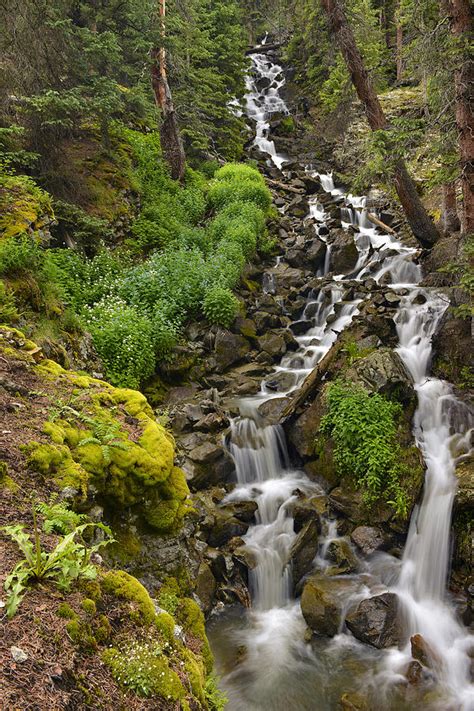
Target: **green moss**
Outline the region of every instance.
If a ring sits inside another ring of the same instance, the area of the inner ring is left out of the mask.
[[[98,643],[103,643],[107,642],[110,638],[112,634],[112,628],[110,623],[106,615],[100,615],[96,621],[96,625],[94,633],[96,639]]]
[[[102,589],[106,592],[120,599],[124,599],[131,602],[140,615],[141,619],[144,624],[153,624],[156,617],[156,612],[153,602],[144,586],[135,578],[124,571],[109,571],[104,576],[102,580]]]
[[[82,609],[88,614],[91,615],[95,615],[96,611],[96,604],[93,599],[86,598],[82,600],[81,605]]]
[[[77,616],[76,612],[66,603],[61,603],[57,610],[57,615],[62,618],[72,620],[76,620]]]
[[[205,666],[206,673],[211,673],[213,666],[213,656],[206,636],[204,616],[201,610],[196,602],[190,598],[185,598],[181,600],[177,616],[179,621],[183,626],[186,631],[201,641],[202,647],[201,652]]]
[[[106,649],[102,656],[103,661],[110,669],[114,678],[124,687],[143,697],[158,696],[169,702],[175,702],[184,699],[186,692],[177,674],[170,668],[168,660],[158,645],[152,642],[137,642],[124,645],[121,649],[113,648]]]
[[[81,650],[87,653],[93,653],[97,648],[97,642],[89,624],[82,621],[77,618],[70,621],[66,626],[66,630],[72,642],[81,648]]]
[[[102,596],[102,591],[100,583],[98,580],[81,580],[79,584],[80,589],[91,599],[96,602],[100,601]]]

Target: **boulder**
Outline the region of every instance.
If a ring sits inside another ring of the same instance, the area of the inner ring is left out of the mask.
[[[321,531],[321,514],[320,507],[318,507],[319,499],[325,497],[314,497],[309,500],[304,499],[296,501],[293,505],[291,510],[294,523],[294,532],[299,533],[308,522],[312,520],[315,524],[319,534]]]
[[[329,574],[347,574],[356,572],[359,566],[359,562],[347,538],[338,538],[330,542],[327,551],[327,559],[334,564],[326,573]]]
[[[214,347],[214,354],[216,362],[216,370],[221,373],[234,364],[239,362],[246,356],[250,349],[250,343],[241,335],[235,334],[221,328],[216,335]]]
[[[208,488],[212,486],[228,482],[232,479],[235,473],[235,464],[231,456],[224,447],[207,442],[190,451],[189,455],[190,459],[183,463],[183,468],[186,474],[190,488],[194,491]]]
[[[461,462],[456,469],[456,475],[458,479],[458,487],[456,497],[456,508],[463,509],[472,511],[474,507],[474,458],[471,457]]]
[[[309,210],[309,203],[307,197],[303,195],[296,195],[289,204],[287,209],[287,213],[294,217],[303,218],[308,214]]]
[[[351,539],[364,555],[368,555],[382,548],[384,544],[384,537],[380,529],[368,526],[358,526],[351,534]]]
[[[414,397],[414,391],[412,381],[398,354],[388,348],[380,348],[365,357],[357,360],[353,364],[348,370],[346,376],[347,380],[363,385],[370,392],[377,392],[387,396],[393,396],[397,399],[407,403]]]
[[[311,519],[306,523],[298,534],[292,545],[290,552],[290,561],[292,565],[293,581],[295,586],[299,583],[302,578],[311,570],[313,561],[316,555],[318,547],[318,526],[315,520]]]
[[[283,335],[275,332],[269,332],[258,339],[260,349],[270,355],[275,360],[281,357],[286,352],[287,348]]]
[[[254,521],[255,513],[259,507],[255,501],[248,500],[250,501],[238,501],[226,504],[220,510],[227,512],[236,518],[246,523],[250,523]]]
[[[281,371],[273,374],[268,377],[265,381],[265,385],[266,389],[275,392],[280,392],[284,393],[289,391],[290,388],[294,385],[295,381],[295,376],[293,373],[286,371]]]
[[[324,406],[321,397],[317,397],[304,411],[302,415],[295,420],[290,426],[288,432],[288,436],[291,443],[302,459],[309,458],[314,455],[315,447],[315,438],[320,426],[321,419],[324,414]]]
[[[357,587],[357,583],[347,578],[327,577],[320,574],[316,574],[309,577],[304,586],[301,598],[301,608],[304,619],[310,628],[319,635],[333,637],[338,633],[341,626],[345,600]]]
[[[280,397],[276,398],[273,398],[266,401],[259,406],[258,411],[259,415],[263,418],[266,424],[276,424],[280,422],[282,413],[289,401],[289,398],[285,397]]]
[[[428,642],[424,638],[421,634],[415,634],[410,639],[412,658],[425,667],[432,668],[434,663],[435,666],[441,666],[441,660],[438,655]]]
[[[196,593],[201,603],[202,608],[205,613],[209,612],[212,607],[216,590],[217,584],[209,564],[203,561],[199,567],[196,580]]]
[[[335,234],[335,238],[331,243],[331,247],[330,270],[338,274],[345,274],[352,271],[355,267],[358,260],[358,251],[352,235],[344,230],[334,230],[331,234]]]
[[[362,494],[360,491],[350,490],[343,487],[337,487],[330,492],[329,497],[329,502],[332,509],[337,513],[342,515],[356,523],[363,518],[363,507]]]
[[[218,548],[226,544],[233,538],[245,535],[249,527],[249,524],[242,521],[221,511],[217,511],[215,523],[210,532],[208,538],[209,545],[213,547]]]
[[[380,649],[398,645],[402,640],[402,631],[399,623],[397,611],[398,604],[397,595],[388,592],[361,601],[355,611],[350,612],[346,618],[346,625],[355,637],[361,641]]]

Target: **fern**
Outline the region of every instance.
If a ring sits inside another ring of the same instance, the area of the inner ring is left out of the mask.
[[[40,582],[52,581],[62,590],[68,590],[73,582],[79,578],[94,579],[97,575],[97,568],[91,561],[91,555],[99,549],[114,541],[110,529],[102,523],[85,523],[77,526],[66,535],[61,537],[53,550],[49,551],[42,549],[37,521],[37,514],[36,509],[33,505],[33,539],[24,529],[24,525],[20,524],[5,526],[0,529],[15,542],[25,557],[14,568],[5,580],[4,587],[7,594],[7,614],[9,618],[13,617],[27,590],[28,586]],[[99,528],[105,532],[108,538],[91,547],[87,547],[79,540],[85,530],[92,527]]]
[[[57,501],[58,495],[54,493],[50,499],[49,503],[41,502],[36,504],[36,510],[44,517],[43,530],[46,534],[56,533],[65,535],[82,523],[86,522],[87,516],[83,514],[79,514],[69,509],[67,505],[63,502]]]
[[[112,449],[128,450],[129,446],[126,442],[119,438],[120,430],[120,425],[116,423],[110,423],[91,420],[92,428],[92,435],[81,440],[78,444],[79,448],[90,444],[98,445],[101,449],[102,455],[104,462],[107,466],[111,463],[112,457]]]

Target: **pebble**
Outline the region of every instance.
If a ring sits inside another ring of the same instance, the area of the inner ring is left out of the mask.
[[[26,661],[28,659],[28,655],[21,648],[14,646],[10,647],[10,651],[14,661],[18,663],[22,663]]]

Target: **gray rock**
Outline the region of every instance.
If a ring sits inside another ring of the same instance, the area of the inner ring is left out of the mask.
[[[381,549],[384,544],[384,537],[380,529],[368,526],[358,526],[351,534],[351,539],[355,544],[365,555],[369,555],[377,550]]]
[[[316,555],[318,547],[318,526],[315,520],[309,520],[300,531],[292,545],[290,552],[290,561],[292,565],[293,579],[294,584],[297,585],[304,576],[311,571],[313,561]]]
[[[403,402],[407,402],[414,397],[413,384],[398,354],[388,348],[381,348],[356,361],[347,372],[346,376],[349,381],[360,383],[370,392],[377,392],[389,396],[393,395]]]
[[[220,547],[229,542],[231,538],[242,536],[247,532],[249,525],[232,516],[230,516],[217,512],[215,524],[209,534],[208,539],[209,545],[213,547]]]
[[[241,335],[234,334],[229,331],[220,329],[216,336],[214,347],[214,351],[216,362],[216,368],[218,372],[223,372],[232,365],[239,362],[246,356],[250,349],[250,343]]]
[[[402,631],[398,620],[397,607],[397,596],[393,593],[386,593],[366,599],[360,602],[356,610],[348,614],[346,618],[346,625],[355,637],[361,641],[380,649],[398,645],[402,640]]]
[[[342,623],[342,618],[345,601],[350,594],[356,590],[358,584],[347,578],[327,577],[321,574],[311,575],[305,583],[301,599],[301,608],[304,619],[310,628],[317,634],[332,637],[338,633]]]
[[[330,270],[338,274],[347,273],[354,269],[358,259],[358,251],[352,235],[344,230],[333,230],[336,236],[331,245],[331,251]]]
[[[25,662],[28,658],[28,656],[26,652],[20,648],[16,646],[12,646],[10,649],[11,655],[13,659],[16,663],[21,663]]]
[[[357,557],[351,547],[347,538],[339,538],[332,541],[328,546],[327,555],[328,560],[334,564],[334,567],[331,571],[331,573],[342,574],[347,574],[355,572],[358,570],[359,564]]]
[[[261,350],[269,354],[272,358],[277,359],[286,352],[287,348],[285,340],[283,336],[274,332],[270,332],[259,338],[259,346]]]

